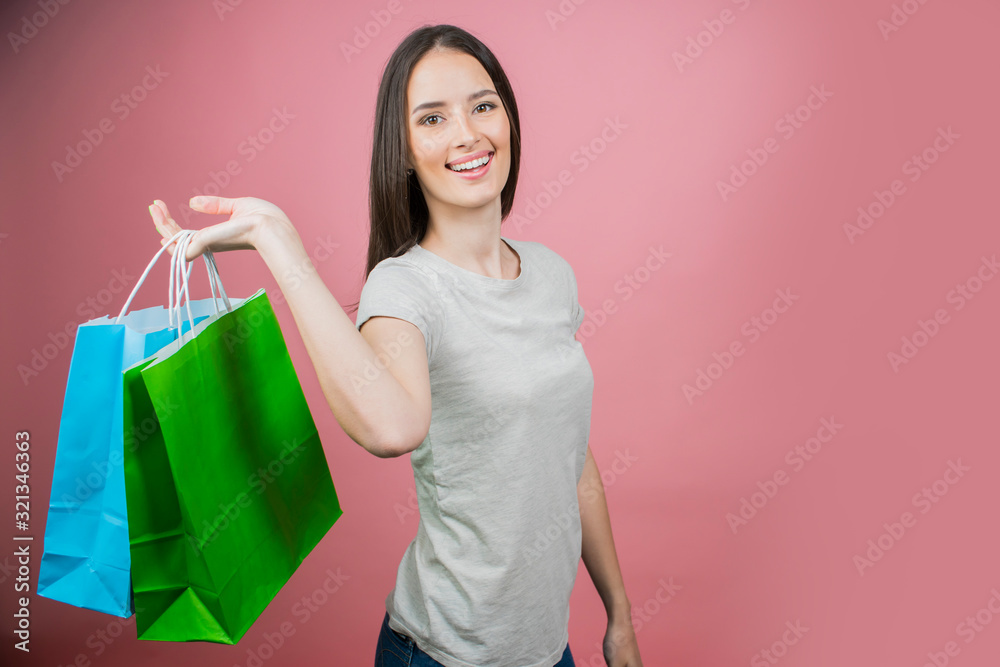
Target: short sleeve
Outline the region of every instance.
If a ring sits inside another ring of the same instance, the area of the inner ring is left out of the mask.
[[[569,271],[569,281],[571,288],[571,312],[572,330],[575,334],[579,328],[584,318],[585,311],[579,302],[577,285],[574,272],[570,266]]]
[[[432,315],[436,301],[426,278],[417,267],[400,262],[392,263],[384,261],[372,269],[361,291],[355,325],[358,330],[370,318],[376,316],[389,316],[407,321],[418,327],[424,337],[429,360],[435,342],[434,319]]]

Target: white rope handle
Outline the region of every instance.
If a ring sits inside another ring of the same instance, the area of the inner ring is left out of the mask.
[[[186,259],[186,251],[193,234],[185,234],[178,242],[177,248],[172,258],[177,274],[175,285],[177,291],[175,300],[177,311],[177,324],[180,336],[183,340],[183,326],[181,310],[182,298],[185,302],[189,323],[189,332],[194,326],[194,321],[190,306],[190,297],[188,287],[188,281],[191,268]]]
[[[177,243],[177,248],[172,256],[171,276],[170,313],[170,321],[173,322],[173,311],[176,307],[176,325],[180,332],[181,339],[183,338],[181,305],[183,301],[186,306],[189,324],[189,331],[193,330],[194,320],[190,305],[189,282],[191,266],[186,258],[186,252],[195,233],[193,230],[182,230],[180,238]],[[217,285],[222,299],[228,312],[232,312],[232,305],[224,289],[213,254],[209,251],[203,252],[215,312],[219,315],[218,300],[215,291]]]
[[[149,263],[143,273],[138,280],[121,311],[114,321],[118,324],[126,313],[134,298],[151,270],[159,258],[171,243],[180,238],[184,234],[184,229],[174,235],[169,241],[160,248]]]
[[[138,291],[159,258],[171,243],[178,242],[183,238],[188,238],[194,234],[194,230],[181,230],[172,236],[157,252],[147,266],[134,287],[120,313],[115,319],[115,323],[119,324],[125,315]],[[206,251],[203,254],[208,272],[210,287],[216,314],[220,313],[214,287],[217,285],[227,311],[231,312],[232,306],[224,290],[212,252]],[[177,258],[178,248],[172,256],[169,287],[168,288],[168,324],[169,328],[180,327],[179,311],[176,326],[173,319],[175,294],[174,285],[175,274],[174,267]],[[190,267],[185,259],[186,272],[185,281],[190,274]],[[185,253],[187,244],[185,242]]]
[[[175,290],[175,280],[179,282],[179,276],[177,273],[177,254],[180,250],[181,240],[187,236],[186,230],[182,230],[175,238],[177,238],[177,247],[171,258],[169,274],[168,295],[168,323],[171,328],[180,328],[179,312],[176,323],[174,319],[175,313],[175,302],[178,298],[177,288]],[[188,273],[191,271],[189,267]]]

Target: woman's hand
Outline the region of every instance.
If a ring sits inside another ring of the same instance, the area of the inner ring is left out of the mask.
[[[643,665],[639,652],[636,636],[630,618],[622,616],[620,619],[610,620],[603,643],[603,651],[608,667],[642,667]]]
[[[200,196],[190,199],[190,205],[193,210],[207,213],[232,215],[229,220],[198,230],[193,236],[188,246],[186,259],[190,262],[207,250],[212,252],[258,248],[257,243],[264,228],[277,226],[292,229],[292,224],[282,210],[270,202],[253,197],[227,198],[211,196]],[[182,229],[169,214],[166,204],[158,199],[149,208],[155,226],[162,236],[161,245],[167,243],[169,239]],[[176,246],[176,241],[166,249],[170,254],[174,253]]]

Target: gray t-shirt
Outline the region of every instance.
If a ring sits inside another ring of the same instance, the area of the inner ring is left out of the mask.
[[[411,322],[423,332],[428,357],[433,413],[427,438],[411,453],[420,517],[416,535],[403,554],[394,587],[385,600],[391,629],[410,635],[421,649],[447,667],[551,667],[558,662],[568,641],[569,601],[581,555],[581,528],[577,492],[589,438],[594,377],[581,344],[573,337],[584,317],[572,268],[562,257],[539,242],[502,238],[520,257],[520,274],[512,281],[489,277],[461,268],[417,244],[400,257],[383,259],[371,272],[361,292],[356,327],[372,316],[391,316]]]

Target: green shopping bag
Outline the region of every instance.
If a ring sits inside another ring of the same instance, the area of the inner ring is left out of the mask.
[[[126,450],[124,465],[137,636],[145,640],[237,642],[342,513],[322,445],[267,295],[263,288],[228,311],[210,317],[193,328],[190,336],[180,339],[123,372],[125,432],[142,432],[146,437],[134,451]]]

